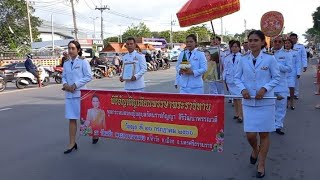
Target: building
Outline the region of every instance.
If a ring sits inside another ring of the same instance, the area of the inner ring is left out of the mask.
[[[61,40],[70,39],[74,39],[74,37],[73,28],[69,28],[61,25],[56,24],[52,25],[54,26],[53,31],[54,31],[53,38],[55,40]],[[52,29],[51,22],[43,20],[43,21],[38,30],[40,34],[40,37],[41,41],[52,41]],[[87,34],[80,31],[78,33],[78,38],[81,39],[87,39]]]
[[[168,46],[168,45],[167,41],[163,38],[145,38],[141,37],[143,38],[135,38],[135,39],[137,43],[148,44],[152,45],[156,50],[166,49]]]
[[[100,52],[102,53],[109,52],[122,53],[126,53],[128,52],[125,46],[125,43],[119,43],[111,42]],[[149,50],[147,51],[152,51],[157,50],[152,46],[154,45],[149,44],[137,43],[137,47],[136,48],[139,52],[143,52]]]

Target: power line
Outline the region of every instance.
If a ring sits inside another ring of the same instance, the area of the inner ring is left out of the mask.
[[[86,5],[89,9],[94,10],[94,8],[91,8],[87,2],[86,0],[84,0],[84,1]]]

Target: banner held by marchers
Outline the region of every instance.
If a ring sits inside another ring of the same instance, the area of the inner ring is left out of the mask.
[[[85,90],[81,90],[81,125],[80,129],[81,135],[97,136],[102,137],[149,143],[188,148],[219,152],[223,152],[224,134],[224,96],[202,95],[178,94],[150,93],[127,92],[119,91]]]

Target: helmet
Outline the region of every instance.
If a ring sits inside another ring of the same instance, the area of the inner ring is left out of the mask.
[[[30,59],[32,58],[32,54],[28,53],[30,54],[27,54],[27,58],[31,58]]]

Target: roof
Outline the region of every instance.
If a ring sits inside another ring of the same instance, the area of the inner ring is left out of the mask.
[[[128,52],[128,51],[125,46],[125,43],[119,43],[111,42],[100,52],[114,52],[123,53]],[[141,50],[139,51],[146,50],[155,50],[155,49],[152,45],[148,44],[137,43],[137,49]]]
[[[46,41],[42,42],[33,42],[31,45],[32,49],[39,49],[45,47],[52,47],[52,41]],[[69,42],[74,39],[65,39],[63,40],[54,40],[54,45],[57,46],[63,47],[67,47]]]
[[[67,38],[74,37],[73,30],[73,28],[71,28],[58,24],[53,23],[54,29],[54,34],[60,35]],[[40,26],[39,28],[38,26],[38,31],[41,33],[51,33],[52,31],[51,26],[51,22],[44,20],[43,20]],[[87,34],[83,32],[79,31],[78,32],[78,38],[81,39],[85,39],[87,38]]]

